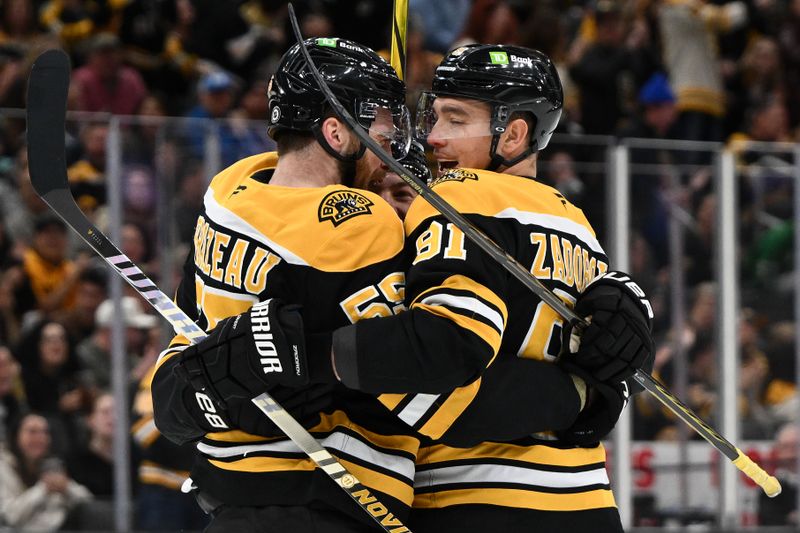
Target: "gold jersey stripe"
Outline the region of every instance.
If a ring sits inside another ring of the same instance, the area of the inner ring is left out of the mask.
[[[562,195],[555,189],[529,178],[474,169],[458,169],[455,171],[474,176],[478,179],[443,181],[434,185],[435,190],[458,211],[465,214],[475,214],[487,216],[493,216],[507,208],[509,198],[515,198],[515,205],[522,209],[539,213],[556,215],[567,218],[584,225],[588,225],[582,211],[564,199]],[[428,218],[440,216],[439,212],[420,196],[412,203],[404,222],[406,235],[410,235]]]
[[[483,443],[475,447],[468,449],[454,448],[443,445],[437,445],[420,448],[417,464],[422,465],[434,464],[449,461],[469,459],[500,459],[546,465],[552,465],[568,467],[578,467],[605,462],[606,457],[605,450],[602,444],[594,448],[579,448],[561,449],[544,445],[533,445],[525,446],[506,443]]]
[[[471,403],[477,394],[480,388],[481,378],[480,378],[468,385],[455,389],[437,410],[433,416],[419,429],[419,432],[433,439],[438,439],[450,428],[453,423]]]
[[[386,407],[392,412],[407,395],[406,394],[386,393],[378,396],[379,401]]]
[[[450,490],[416,495],[413,502],[413,508],[431,509],[447,507],[456,505],[477,504],[494,505],[504,507],[523,508],[548,511],[577,511],[611,507],[617,507],[611,490],[603,489],[598,489],[585,492],[568,494],[560,494],[514,489],[484,488]]]
[[[415,456],[419,445],[419,440],[415,437],[403,435],[384,435],[372,432],[352,422],[343,411],[338,410],[328,414],[322,414],[318,424],[307,430],[312,433],[329,433],[338,428],[346,428],[361,435],[365,442],[386,450],[398,450]],[[238,431],[231,431],[206,434],[205,440],[210,441],[238,443],[267,442],[278,440],[285,440],[285,438],[270,439]]]

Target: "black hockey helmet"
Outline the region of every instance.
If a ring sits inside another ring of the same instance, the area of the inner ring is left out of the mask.
[[[430,93],[423,93],[418,106],[417,123],[417,135],[426,139],[435,121],[431,105],[435,96],[444,96],[474,99],[487,102],[491,107],[490,134],[494,137],[491,150],[493,169],[502,164],[510,166],[530,154],[546,147],[560,118],[563,105],[563,90],[557,70],[551,60],[544,54],[536,50],[517,46],[474,44],[453,49],[442,61],[436,70]],[[516,112],[529,112],[536,121],[527,154],[510,162],[502,160],[495,152],[499,135],[505,131],[510,116]]]
[[[393,132],[386,132],[391,138],[393,150],[396,156],[405,156],[410,142],[410,122],[405,102],[405,85],[387,62],[372,50],[357,43],[340,38],[314,38],[305,40],[309,53],[329,87],[342,104],[363,127],[369,129],[381,106],[391,111],[394,127]],[[269,84],[268,92],[269,104],[269,135],[274,139],[282,131],[289,130],[314,133],[321,145],[332,155],[340,159],[359,159],[366,149],[363,145],[357,153],[350,156],[342,156],[331,149],[319,132],[319,128],[326,117],[330,116],[331,109],[304,58],[298,44],[294,44],[283,56]]]

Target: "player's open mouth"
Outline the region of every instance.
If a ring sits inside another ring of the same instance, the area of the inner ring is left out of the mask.
[[[457,167],[459,161],[453,160],[438,160],[438,171],[439,175],[441,175],[452,169]]]

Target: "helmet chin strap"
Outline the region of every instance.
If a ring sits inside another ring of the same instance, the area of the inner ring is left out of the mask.
[[[499,132],[492,135],[492,142],[490,148],[490,162],[486,169],[490,171],[495,171],[502,166],[509,168],[522,161],[534,152],[534,148],[530,145],[516,157],[510,160],[506,159],[496,152],[500,137]]]

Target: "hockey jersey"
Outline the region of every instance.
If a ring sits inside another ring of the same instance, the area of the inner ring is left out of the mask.
[[[366,317],[387,316],[404,309],[403,226],[390,206],[374,194],[337,185],[317,188],[284,187],[267,184],[277,160],[276,154],[262,154],[242,160],[215,176],[204,198],[204,210],[198,220],[193,243],[193,256],[177,295],[177,303],[205,329],[211,329],[222,319],[246,311],[254,303],[274,296],[302,305],[306,332],[326,332]],[[200,457],[190,472],[198,487],[219,501],[233,505],[303,505],[323,501],[368,522],[371,518],[349,500],[346,494],[286,437],[266,438],[236,430],[205,433],[197,445]],[[339,387],[323,412],[308,413],[300,422],[397,515],[411,505],[415,455],[419,441],[405,424],[389,415],[373,396]],[[197,437],[180,417],[184,402],[192,402],[195,393],[177,381],[172,371],[186,340],[178,335],[160,360],[152,386],[159,429],[177,442]]]
[[[468,239],[424,200],[415,200],[405,220],[407,245],[413,248],[414,259],[407,273],[408,311],[386,320],[369,320],[354,325],[354,357],[343,365],[360,388],[371,391],[414,391],[418,394],[384,394],[380,398],[400,419],[436,441],[421,448],[417,459],[414,507],[426,509],[466,504],[481,504],[525,509],[571,511],[615,506],[604,464],[604,448],[578,448],[562,445],[550,435],[525,436],[525,419],[531,411],[560,408],[517,401],[508,403],[509,421],[519,420],[517,435],[512,427],[505,432],[509,440],[482,442],[498,436],[481,430],[482,400],[505,396],[503,372],[493,374],[494,359],[526,358],[553,361],[560,352],[562,318]],[[593,278],[607,270],[608,260],[584,214],[555,190],[529,178],[472,169],[455,169],[434,182],[435,190],[570,306]],[[464,421],[476,433],[466,449],[447,445],[453,431],[461,432]],[[452,384],[450,393],[439,393],[443,380]],[[486,425],[497,426],[496,421],[483,419]]]

